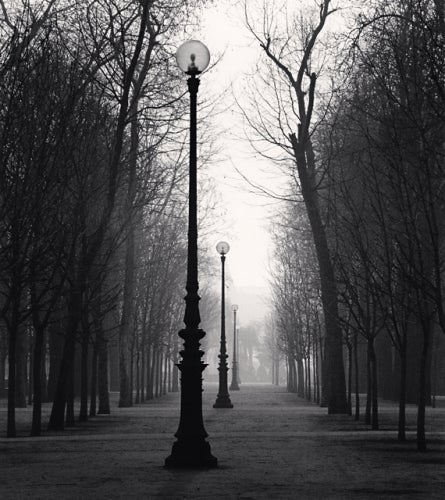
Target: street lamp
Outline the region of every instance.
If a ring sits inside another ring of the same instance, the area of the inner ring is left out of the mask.
[[[202,362],[201,358],[204,353],[200,349],[200,340],[205,336],[205,332],[199,328],[200,321],[198,288],[197,223],[197,151],[196,128],[197,95],[200,80],[196,77],[207,68],[211,56],[206,46],[199,41],[191,40],[181,45],[177,50],[176,57],[179,68],[189,76],[187,82],[190,95],[190,149],[189,172],[189,208],[187,274],[184,323],[186,327],[179,332],[179,336],[184,340],[184,349],[180,352],[182,359],[177,366],[181,373],[181,399],[180,420],[176,436],[177,440],[173,445],[171,455],[166,458],[165,467],[217,467],[217,459],[211,454],[210,445],[206,440],[207,434],[204,427],[202,411],[202,373],[207,365]]]
[[[240,390],[238,383],[237,355],[237,345],[236,322],[236,313],[238,309],[238,305],[234,304],[232,308],[234,314],[233,327],[233,350],[232,373],[232,381],[230,387],[231,392],[235,390]]]
[[[225,256],[228,252],[230,248],[229,243],[222,241],[216,245],[216,249],[221,256],[222,272],[222,282],[221,305],[221,328],[220,351],[219,358],[220,360],[218,369],[219,371],[219,389],[216,401],[213,407],[216,408],[233,408],[228,391],[227,378],[227,374],[228,370],[227,361],[228,356],[226,352],[225,321],[225,277],[224,272]]]

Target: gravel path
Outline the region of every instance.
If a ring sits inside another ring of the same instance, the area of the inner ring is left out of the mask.
[[[218,459],[218,468],[207,470],[170,470],[163,467],[165,457],[170,454],[179,417],[179,395],[174,393],[128,409],[112,408],[111,416],[100,416],[61,433],[46,433],[40,438],[28,438],[31,409],[17,410],[20,437],[13,439],[0,438],[0,496],[2,500],[31,498],[36,499],[209,499],[340,499],[445,498],[445,408],[428,409],[427,422],[429,449],[426,453],[417,453],[415,443],[415,407],[408,407],[408,442],[400,445],[396,440],[397,409],[391,404],[381,404],[381,431],[370,431],[364,424],[344,415],[329,416],[325,409],[299,399],[282,388],[266,385],[242,385],[240,391],[231,393],[234,409],[212,409],[218,386],[205,384],[203,399],[204,420],[212,452]],[[6,413],[4,406],[0,408],[1,425],[4,430]]]

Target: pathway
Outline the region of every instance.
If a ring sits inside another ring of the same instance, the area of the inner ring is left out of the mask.
[[[51,433],[38,438],[22,437],[14,439],[0,438],[0,496],[1,500],[44,499],[205,499],[338,499],[445,498],[445,408],[427,410],[430,436],[429,451],[423,454],[415,451],[415,408],[409,408],[409,443],[399,445],[395,440],[396,408],[389,405],[382,405],[382,431],[370,432],[364,424],[344,415],[328,416],[326,410],[302,400],[280,388],[269,385],[243,385],[240,391],[231,393],[234,409],[212,409],[217,390],[216,385],[206,385],[203,397],[204,420],[212,452],[218,459],[219,468],[207,470],[168,470],[163,467],[165,457],[170,454],[179,417],[179,395],[174,393],[128,409],[113,408],[111,416],[99,416],[74,428],[58,434]],[[5,411],[0,414],[3,425]]]

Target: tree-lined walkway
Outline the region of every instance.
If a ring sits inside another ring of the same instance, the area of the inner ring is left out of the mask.
[[[230,393],[234,409],[212,409],[217,389],[216,385],[205,385],[203,404],[205,424],[213,454],[218,458],[219,468],[208,470],[168,470],[163,467],[165,457],[170,453],[179,417],[179,394],[173,394],[130,408],[112,408],[112,415],[97,417],[72,429],[35,438],[0,439],[0,496],[3,500],[30,498],[42,499],[175,498],[203,499],[336,498],[443,498],[445,489],[445,408],[428,409],[429,452],[417,453],[415,442],[415,407],[408,408],[408,443],[397,443],[397,410],[395,406],[381,404],[381,431],[369,431],[367,426],[344,415],[328,416],[326,410],[299,399],[282,388],[269,385],[242,385],[240,392]],[[27,418],[26,410],[19,410],[19,422]],[[5,410],[2,406],[0,417],[4,425]]]

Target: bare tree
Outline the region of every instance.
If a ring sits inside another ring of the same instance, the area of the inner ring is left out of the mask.
[[[262,24],[261,28],[256,29],[246,10],[246,20],[250,32],[260,44],[269,63],[267,81],[274,104],[267,104],[265,99],[262,107],[257,104],[258,116],[246,115],[247,120],[262,139],[282,148],[291,159],[296,172],[292,168],[291,175],[298,178],[299,184],[312,230],[319,267],[326,334],[325,363],[326,376],[323,388],[326,392],[329,413],[347,413],[347,407],[342,348],[342,333],[338,318],[338,296],[334,268],[323,219],[319,189],[322,174],[318,171],[312,138],[314,124],[313,120],[315,111],[317,74],[312,68],[317,58],[317,44],[324,29],[329,16],[335,12],[329,0],[318,3],[318,15],[312,18],[283,13],[287,22],[280,25],[278,18],[273,12],[273,6],[268,7],[264,6]]]
[[[346,253],[350,272],[353,268],[349,255],[360,257],[361,267],[374,282],[360,287],[367,293],[375,289],[382,303],[379,316],[400,355],[401,363],[399,410],[399,439],[404,439],[404,409],[406,393],[407,349],[420,354],[407,371],[418,374],[418,450],[425,450],[425,406],[429,397],[428,379],[431,338],[435,321],[441,324],[443,301],[443,248],[444,228],[440,214],[443,210],[443,157],[442,153],[443,117],[443,57],[439,57],[443,35],[443,11],[437,3],[428,0],[416,2],[408,1],[391,5],[376,1],[369,6],[370,10],[358,18],[352,61],[344,91],[330,120],[333,128],[324,136],[332,173],[331,185],[337,197],[331,200],[340,229],[338,234],[350,249]],[[343,236],[343,231],[360,238],[362,248],[373,250],[359,253],[350,250],[361,248]]]

